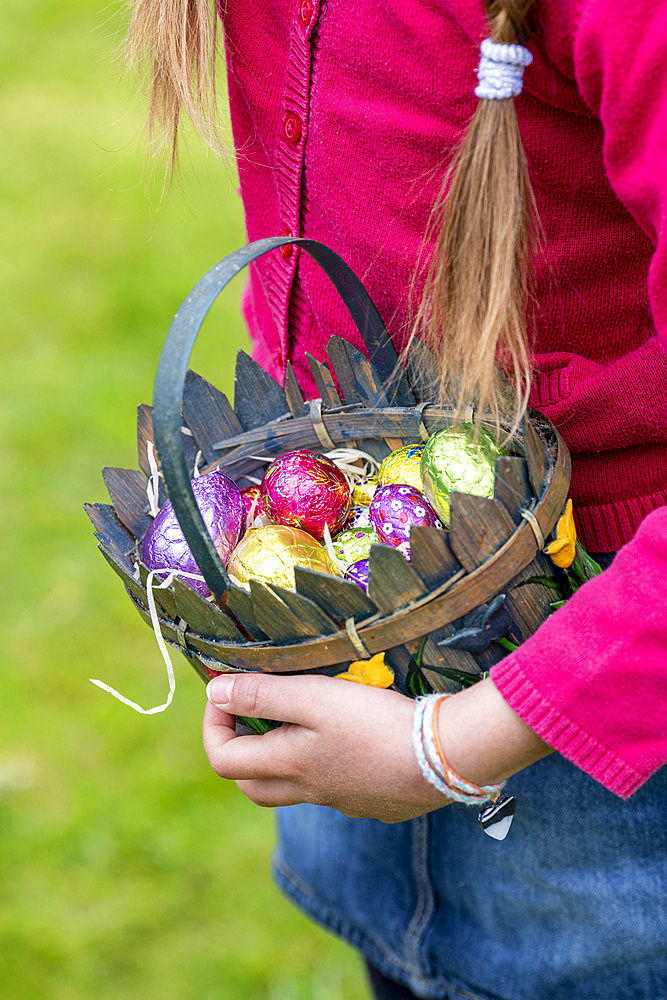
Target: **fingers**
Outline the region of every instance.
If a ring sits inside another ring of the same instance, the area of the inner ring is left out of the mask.
[[[210,753],[225,744],[230,740],[236,738],[234,716],[215,707],[210,703],[206,703],[202,728],[203,745],[207,756],[210,761]]]
[[[267,808],[300,804],[312,800],[306,797],[305,792],[286,779],[265,779],[252,781],[238,781],[237,784],[241,792],[256,805]]]
[[[326,711],[329,700],[341,692],[341,681],[321,676],[281,676],[255,673],[250,674],[227,674],[216,677],[207,685],[207,698],[217,707],[230,714],[258,718],[264,718],[296,723],[312,729]]]
[[[297,733],[306,734],[307,730],[290,726],[282,727],[260,736],[252,735],[237,736],[234,729],[234,717],[218,709],[209,703],[206,707],[203,728],[203,742],[206,755],[214,771],[221,777],[237,781],[273,778],[295,778],[299,771],[298,763],[300,756]]]

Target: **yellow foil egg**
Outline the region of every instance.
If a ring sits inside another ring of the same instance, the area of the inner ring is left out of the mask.
[[[283,525],[268,525],[248,530],[234,550],[228,565],[228,572],[239,581],[244,583],[252,579],[281,586],[293,590],[295,586],[294,565],[338,576],[340,572],[324,547],[304,530]]]
[[[354,485],[352,493],[352,505],[369,507],[378,485],[377,477],[368,477],[363,479],[358,480]]]
[[[423,484],[421,472],[421,460],[424,444],[410,444],[394,451],[382,461],[378,474],[378,481],[381,486],[392,485],[409,485],[423,492]]]

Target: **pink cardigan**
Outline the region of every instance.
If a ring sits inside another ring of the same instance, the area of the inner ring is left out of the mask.
[[[536,31],[529,45],[534,55],[516,108],[547,243],[537,268],[538,308],[534,328],[536,375],[531,402],[557,424],[573,454],[572,494],[580,537],[592,552],[624,548],[609,571],[588,585],[527,642],[493,669],[493,679],[511,706],[550,744],[617,794],[627,796],[667,759],[664,709],[667,672],[667,206],[667,0],[636,0],[630,17],[621,18],[614,0],[538,0]],[[482,0],[266,0],[251,6],[230,0],[223,14],[232,121],[249,239],[285,233],[315,237],[339,252],[365,282],[399,348],[410,324],[410,289],[430,210],[442,180],[444,157],[458,140],[473,110],[479,44],[486,32]],[[280,380],[289,358],[302,384],[312,387],[305,351],[323,360],[328,338],[335,332],[362,346],[345,310],[323,274],[307,256],[288,251],[267,256],[253,266],[243,304],[257,359]]]

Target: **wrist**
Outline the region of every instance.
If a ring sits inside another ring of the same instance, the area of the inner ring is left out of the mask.
[[[444,699],[441,705],[437,722],[440,742],[448,763],[455,772],[468,781],[481,786],[497,784],[552,752],[552,748],[537,735],[506,702],[489,677],[454,696]]]

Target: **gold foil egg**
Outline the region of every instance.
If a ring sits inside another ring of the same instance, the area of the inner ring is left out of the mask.
[[[462,423],[454,427],[441,429],[431,437],[424,447],[421,459],[421,472],[425,494],[445,525],[449,525],[449,499],[451,492],[461,492],[479,496],[492,497],[494,492],[495,464],[497,457],[507,453],[498,444],[494,436],[483,428],[479,429],[477,441],[475,443],[475,427],[469,423]]]
[[[228,572],[242,583],[252,579],[281,586],[293,590],[295,586],[294,565],[339,576],[339,570],[324,547],[309,534],[301,529],[283,525],[268,525],[248,530],[234,550],[228,565]]]

